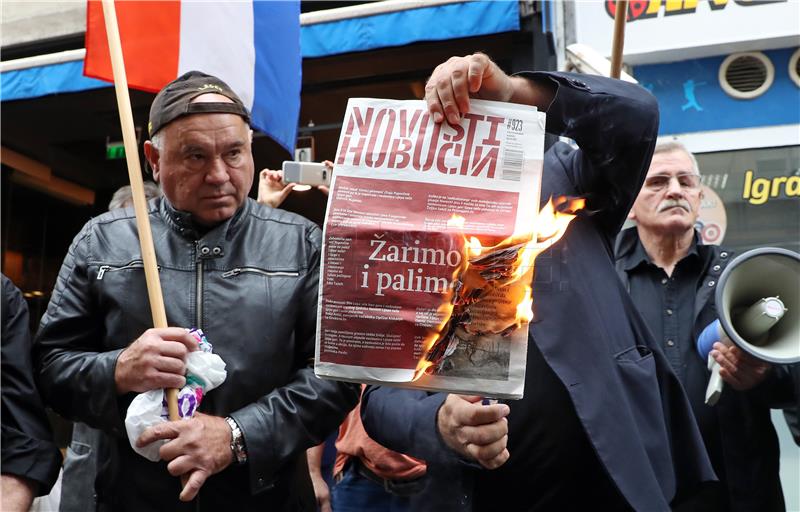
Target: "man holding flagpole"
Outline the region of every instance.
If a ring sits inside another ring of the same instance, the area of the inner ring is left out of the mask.
[[[170,328],[151,329],[134,214],[128,209],[109,212],[86,223],[68,251],[35,344],[38,379],[45,401],[60,414],[104,431],[96,452],[106,457],[92,481],[100,510],[206,510],[228,508],[239,510],[294,510],[313,507],[315,501],[305,462],[305,449],[322,441],[356,403],[358,387],[316,379],[310,364],[313,360],[321,231],[313,224],[292,214],[262,206],[247,197],[254,175],[249,112],[228,85],[215,77],[192,70],[161,89],[151,108],[145,154],[165,196],[149,202],[149,212]],[[197,348],[184,328],[201,327],[226,364],[227,380],[204,397],[199,412],[193,419],[161,423],[145,431],[136,443],[141,447],[165,439],[156,464],[133,452],[122,424],[128,405],[138,392],[184,385],[186,353]],[[187,479],[183,490],[178,475]]]

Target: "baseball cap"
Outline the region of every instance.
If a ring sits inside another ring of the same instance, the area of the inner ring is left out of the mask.
[[[148,132],[151,137],[166,125],[181,116],[200,113],[229,113],[240,115],[249,124],[250,116],[239,96],[224,82],[216,77],[196,70],[187,72],[174,80],[161,89],[152,103],[149,116]],[[191,103],[194,98],[207,93],[216,93],[228,97],[234,103],[214,102],[203,102]]]

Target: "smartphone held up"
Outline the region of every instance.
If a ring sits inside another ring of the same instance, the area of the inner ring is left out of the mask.
[[[331,181],[332,169],[325,164],[313,162],[293,161],[284,161],[282,165],[284,184],[295,183],[300,185],[329,187]],[[294,190],[299,190],[296,186]]]

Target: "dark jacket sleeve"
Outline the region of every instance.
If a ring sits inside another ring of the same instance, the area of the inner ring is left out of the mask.
[[[553,73],[533,72],[519,75],[535,81],[549,80],[557,85],[555,97],[546,112],[548,132],[573,139],[580,148],[576,151],[570,151],[558,156],[578,193],[587,199],[587,210],[593,213],[600,228],[609,236],[616,236],[636,198],[646,175],[657,139],[659,116],[657,101],[649,92],[638,85],[598,76],[567,73]]]
[[[792,407],[800,402],[800,398],[796,395],[796,386],[792,374],[792,367],[781,365],[774,365],[765,380],[750,390],[745,392],[764,407],[776,409]]]
[[[307,234],[307,242],[310,249],[307,264],[308,273],[301,298],[302,306],[298,308],[299,313],[295,326],[295,377],[286,385],[278,388],[251,404],[230,415],[242,429],[248,453],[251,489],[254,493],[267,489],[279,469],[292,457],[312,446],[319,444],[341,424],[347,414],[357,403],[360,391],[360,385],[320,379],[315,376],[313,369],[316,335],[321,235],[319,228],[312,226]]]
[[[362,397],[361,414],[365,429],[371,438],[380,444],[395,451],[410,455],[428,462],[458,462],[457,456],[445,446],[440,436],[436,423],[437,414],[447,395],[443,393],[432,394],[424,391],[410,390],[384,386],[369,386]]]
[[[20,292],[4,274],[2,280],[3,297],[2,310],[2,374],[2,473],[11,474],[31,480],[37,484],[35,496],[47,495],[57,478],[61,462],[60,452],[52,440],[52,433],[39,395],[34,384],[31,356],[31,343],[28,322],[28,308]]]
[[[790,375],[793,388],[792,403],[784,409],[785,420],[793,437],[796,444],[800,447],[800,364],[795,364],[788,367],[787,370]]]
[[[116,361],[122,350],[102,351],[102,320],[96,313],[96,307],[90,295],[91,285],[87,272],[92,225],[90,221],[77,236],[69,249],[58,275],[56,284],[47,310],[41,321],[34,345],[34,361],[39,388],[46,403],[65,418],[79,421],[119,436],[125,436],[124,419],[130,396],[118,398],[114,376]]]

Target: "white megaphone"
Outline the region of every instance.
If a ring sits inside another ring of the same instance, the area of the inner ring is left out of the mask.
[[[791,364],[800,362],[800,254],[780,248],[762,248],[749,251],[735,258],[727,267],[720,277],[716,291],[716,307],[719,318],[704,329],[697,341],[697,347],[701,357],[706,358],[712,374],[707,388],[705,402],[712,406],[718,401],[723,389],[723,381],[719,374],[720,367],[710,354],[714,342],[720,341],[728,345],[734,345],[758,359],[775,364]]]

